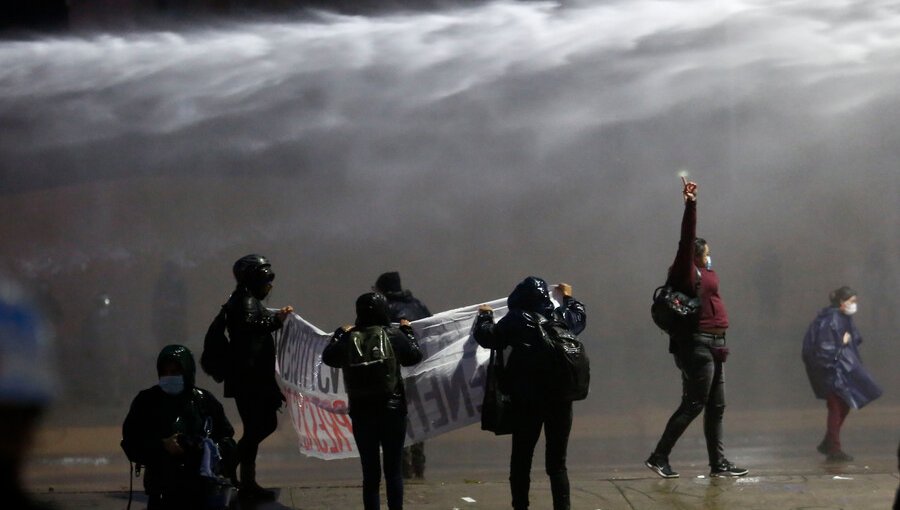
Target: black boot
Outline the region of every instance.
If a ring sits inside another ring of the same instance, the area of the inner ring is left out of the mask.
[[[247,499],[267,501],[271,501],[276,499],[276,495],[275,491],[261,487],[256,481],[256,469],[255,464],[240,463],[240,481],[239,496]]]

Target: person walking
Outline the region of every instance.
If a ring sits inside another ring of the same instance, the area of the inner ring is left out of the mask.
[[[356,324],[343,326],[336,331],[322,353],[322,362],[331,367],[341,368],[349,400],[349,411],[353,434],[359,454],[363,473],[363,505],[365,510],[376,510],[380,508],[379,490],[382,471],[382,456],[388,508],[392,510],[403,510],[403,479],[401,471],[401,458],[407,423],[407,405],[404,386],[400,370],[400,366],[411,366],[421,361],[422,354],[408,320],[401,319],[399,328],[391,327],[386,297],[379,293],[365,293],[356,300]]]
[[[586,324],[586,315],[584,305],[572,297],[572,286],[562,283],[556,286],[563,296],[562,306],[558,308],[554,305],[546,282],[541,278],[530,276],[517,285],[507,300],[508,312],[499,322],[494,322],[492,308],[488,305],[481,305],[473,331],[476,342],[484,348],[497,349],[513,348],[506,363],[504,383],[510,394],[514,419],[509,478],[513,509],[518,510],[528,509],[529,505],[530,475],[535,447],[543,427],[546,443],[545,466],[550,482],[554,510],[568,510],[570,506],[570,490],[566,464],[567,449],[573,418],[573,402],[550,391],[551,383],[545,375],[549,357],[544,342],[543,324],[549,319],[577,335],[582,332]]]
[[[725,407],[724,364],[728,354],[725,335],[729,325],[728,316],[723,299],[719,293],[719,277],[712,267],[710,246],[705,240],[696,236],[698,184],[686,181],[682,176],[684,207],[679,244],[675,259],[669,271],[667,284],[677,291],[700,300],[698,315],[670,334],[669,352],[673,354],[676,366],[680,372],[682,384],[681,404],[669,419],[655,449],[645,462],[645,466],[663,478],[675,478],[679,476],[669,465],[669,456],[678,439],[697,416],[704,414],[704,430],[711,477],[736,477],[746,475],[749,470],[736,466],[725,458],[723,438],[723,419]]]
[[[842,286],[829,294],[830,306],[822,309],[808,327],[803,343],[802,356],[810,383],[817,398],[826,400],[827,414],[825,438],[817,446],[818,451],[827,456],[827,460],[833,462],[849,462],[854,458],[843,451],[840,439],[840,430],[851,408],[859,409],[881,396],[882,390],[862,364],[859,348],[863,338],[852,319],[858,308],[857,292],[850,287]]]
[[[388,305],[391,323],[398,323],[402,320],[414,321],[428,317],[432,315],[427,306],[414,296],[411,291],[402,288],[399,272],[386,272],[379,276],[373,289],[386,297]],[[424,442],[417,442],[403,449],[402,462],[403,479],[415,478],[420,479],[424,478],[426,458],[424,448]]]
[[[226,326],[229,339],[229,369],[224,381],[224,394],[228,399],[233,397],[245,431],[237,444],[237,459],[240,469],[240,496],[249,499],[270,500],[275,498],[275,492],[261,487],[256,481],[256,460],[259,444],[277,428],[277,412],[284,400],[275,378],[275,350],[273,333],[281,328],[286,317],[293,312],[293,307],[286,306],[273,313],[261,302],[271,291],[275,275],[267,258],[256,253],[238,259],[233,266],[233,273],[238,285],[223,308],[226,315]]]

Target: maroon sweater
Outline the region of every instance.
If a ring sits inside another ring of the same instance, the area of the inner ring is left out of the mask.
[[[697,218],[696,201],[686,201],[681,228],[681,235],[675,260],[671,268],[669,278],[669,284],[679,291],[692,296],[698,294],[695,290],[699,269],[700,277],[699,296],[701,300],[701,307],[699,315],[699,330],[727,329],[729,325],[727,312],[724,303],[719,294],[719,280],[717,275],[714,271],[696,267],[694,263],[694,241],[696,237],[696,222]]]

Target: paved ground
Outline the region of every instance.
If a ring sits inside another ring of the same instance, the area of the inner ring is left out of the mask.
[[[639,509],[890,509],[898,483],[896,451],[900,428],[900,408],[871,408],[851,415],[844,434],[845,448],[857,458],[850,464],[831,465],[813,450],[820,437],[824,413],[819,409],[770,412],[737,412],[728,414],[726,440],[730,459],[751,469],[750,476],[733,480],[711,480],[706,476],[705,451],[700,423],[690,428],[672,455],[673,467],[683,475],[677,480],[661,480],[641,466],[666,416],[665,410],[645,410],[634,416],[577,416],[569,458],[573,508],[594,510]],[[117,448],[119,427],[84,426],[80,427],[49,427],[43,431],[26,478],[35,497],[64,509],[125,509],[128,498],[128,464]],[[509,494],[506,479],[509,441],[471,427],[431,440],[426,446],[428,468],[426,480],[407,483],[405,499],[407,509],[509,508]],[[324,461],[301,457],[294,447],[294,435],[286,421],[275,435],[265,442],[259,461],[261,482],[281,488],[278,501],[258,508],[262,510],[342,508],[360,508],[359,460]],[[533,469],[532,508],[551,508],[548,482],[542,471],[542,443]],[[139,479],[132,509],[144,509]]]
[[[861,472],[838,475],[774,475],[752,476],[731,480],[696,478],[669,480],[647,477],[592,480],[579,478],[572,480],[572,507],[576,509],[601,509],[605,510],[698,509],[708,510],[741,509],[889,509],[898,483],[896,475]],[[504,481],[427,481],[407,484],[404,505],[410,509],[467,509],[486,508],[497,509],[509,507],[508,488]],[[258,506],[259,510],[298,509],[355,508],[360,506],[359,484],[331,482],[280,489],[278,502]],[[51,502],[60,508],[79,509],[121,509],[126,507],[128,493],[122,492],[38,493],[37,499]],[[542,480],[535,482],[532,491],[532,507],[540,509],[552,507],[548,483]],[[144,508],[143,495],[136,495],[132,508]]]

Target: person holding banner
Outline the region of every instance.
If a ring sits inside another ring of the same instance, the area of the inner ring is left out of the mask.
[[[407,404],[400,366],[412,366],[421,361],[422,355],[409,321],[401,319],[399,328],[392,327],[386,297],[379,293],[367,293],[356,299],[356,325],[344,325],[336,331],[322,353],[322,362],[330,367],[341,368],[349,402],[349,414],[363,472],[363,502],[365,510],[376,510],[380,508],[379,490],[381,477],[382,452],[388,509],[403,510],[403,479],[401,469],[401,459],[407,424]]]
[[[492,349],[512,348],[505,369],[505,384],[510,393],[515,421],[512,437],[512,447],[509,476],[513,509],[518,510],[529,508],[530,475],[534,451],[543,427],[546,441],[545,465],[550,481],[554,510],[568,510],[570,506],[570,491],[566,465],[567,446],[573,418],[573,402],[548,391],[549,382],[542,377],[541,365],[548,361],[543,348],[544,339],[540,323],[543,318],[554,318],[565,324],[576,335],[585,330],[586,316],[584,305],[572,297],[572,286],[562,283],[555,288],[562,293],[562,305],[556,308],[544,279],[530,276],[517,285],[508,298],[508,313],[495,325],[490,305],[481,305],[474,329],[474,338],[481,347]]]
[[[288,305],[274,313],[261,303],[271,291],[275,275],[267,258],[257,254],[249,254],[236,261],[232,270],[238,284],[224,307],[229,343],[229,370],[224,381],[224,395],[228,398],[233,398],[244,427],[244,432],[237,446],[237,457],[240,467],[240,496],[245,499],[256,500],[272,500],[277,496],[274,491],[262,488],[256,481],[256,460],[259,444],[277,428],[277,413],[284,399],[275,377],[275,349],[273,333],[282,328],[283,322],[294,309]]]
[[[418,299],[407,289],[402,288],[399,272],[386,272],[379,276],[373,289],[383,294],[387,300],[392,323],[398,323],[402,320],[415,321],[432,315],[427,306]],[[416,478],[420,479],[424,478],[425,465],[426,459],[424,451],[424,443],[420,441],[404,449],[402,458],[403,474],[404,479]]]

